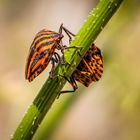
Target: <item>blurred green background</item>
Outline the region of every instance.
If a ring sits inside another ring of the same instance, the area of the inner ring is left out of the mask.
[[[140,38],[140,0],[124,0],[124,2],[116,13],[98,37],[96,41],[96,45],[101,48],[104,56],[104,73],[100,81],[92,84],[87,88],[80,84],[77,93],[80,96],[70,94],[64,95],[55,101],[48,115],[40,126],[34,138],[36,140],[46,140],[49,134],[51,135],[50,139],[55,140],[140,140],[140,56]],[[36,33],[43,28],[58,31],[60,24],[63,22],[66,27],[74,33],[77,33],[85,20],[89,12],[99,2],[95,0],[37,0],[0,0],[0,65],[0,140],[8,140],[18,125],[28,107],[35,97],[48,76],[48,72],[50,71],[50,64],[42,74],[31,83],[25,82],[24,74],[26,59],[30,45]],[[67,110],[63,117],[58,114],[64,111]],[[59,119],[59,117],[61,118],[57,124],[57,127],[55,126],[55,120]],[[64,88],[67,89],[72,87],[67,84]],[[53,127],[57,128],[51,131]],[[52,120],[54,124],[50,124]]]

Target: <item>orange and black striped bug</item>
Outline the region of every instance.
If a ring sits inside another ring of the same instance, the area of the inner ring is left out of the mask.
[[[56,49],[60,50],[63,52],[64,47],[61,42],[63,37],[62,31],[63,29],[68,36],[69,37],[69,41],[71,41],[71,35],[74,36],[74,34],[73,34],[69,31],[61,24],[60,29],[59,27],[59,32],[56,32],[44,29],[37,33],[33,41],[29,50],[29,54],[27,59],[25,73],[25,79],[27,79],[30,83],[35,78],[46,68],[50,61],[52,62],[52,68],[50,73],[50,77],[53,77],[53,73],[55,64],[56,63],[59,61],[61,62],[61,60],[59,54],[55,52]]]
[[[50,61],[52,62],[52,68],[50,73],[50,77],[53,78],[54,75],[53,75],[55,63],[61,62],[61,59],[58,53],[55,52],[56,49],[61,50],[62,54],[66,46],[63,46],[62,41],[63,36],[62,31],[63,29],[69,38],[69,42],[71,42],[72,37],[70,36],[75,36],[74,34],[61,25],[59,31],[60,32],[56,32],[44,29],[37,33],[32,43],[30,48],[29,53],[26,64],[25,74],[25,78],[30,82],[33,80],[46,68]],[[103,71],[103,59],[102,54],[99,48],[92,44],[91,46],[84,56],[75,70],[72,74],[69,80],[66,76],[61,76],[64,78],[72,85],[73,89],[72,91],[61,91],[61,93],[73,92],[78,88],[77,85],[76,81],[77,81],[88,87],[90,83],[97,81],[101,78]],[[72,48],[75,47],[76,46],[72,46]],[[78,53],[80,57],[82,56]]]
[[[80,82],[81,83],[85,86],[88,87],[92,82],[96,82],[96,81],[100,80],[101,77],[103,72],[103,58],[102,54],[100,50],[97,46],[94,45],[96,44],[92,44],[89,49],[84,56],[77,67],[76,68],[74,72],[72,74],[70,78],[71,79],[69,79],[65,77],[64,78],[72,85],[73,89],[74,90],[68,91],[61,91],[60,95],[61,93],[74,92],[78,87],[76,81]]]

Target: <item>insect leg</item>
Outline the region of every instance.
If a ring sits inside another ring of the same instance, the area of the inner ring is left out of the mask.
[[[55,63],[61,62],[59,63],[63,64],[64,63],[62,59],[58,53],[56,52],[54,52],[54,57],[52,57],[51,61],[52,67],[50,73],[50,78],[54,79],[55,78],[58,76],[54,76],[54,73]]]
[[[69,38],[69,43],[71,43],[72,39],[72,35],[74,38],[75,34],[74,34],[67,29],[63,26],[62,27],[62,28]]]
[[[63,26],[63,25],[62,23],[59,29],[59,33],[62,34],[62,30],[64,30],[64,31],[67,35],[69,38],[69,44],[72,40],[72,37],[70,36],[75,36],[75,34],[74,34],[68,30],[68,29]]]
[[[64,50],[72,48],[78,49],[78,47],[74,46],[69,46],[69,47],[65,45],[63,46],[59,46],[60,50],[61,48],[61,53],[64,54]]]
[[[58,63],[60,61],[60,57],[58,53],[54,52],[55,62]]]
[[[78,89],[77,83],[76,82],[73,76],[73,74],[70,78],[69,80],[66,76],[58,75],[60,76],[64,78],[64,79],[70,83],[73,89],[74,90],[65,90],[60,92],[57,98],[59,98],[60,95],[66,93],[75,92],[76,90],[77,89]]]
[[[75,34],[74,34],[66,28],[63,26],[62,25],[63,30],[68,34],[74,37],[75,37]]]
[[[54,69],[56,60],[52,57],[51,60],[52,67],[50,72],[49,73],[50,78],[53,79],[54,77],[53,72],[54,74]]]
[[[63,76],[62,77],[70,83],[73,88],[73,90],[69,90],[61,91],[60,94],[72,92],[76,92],[75,91],[78,87],[76,82],[73,76],[71,76],[69,80],[67,77]]]
[[[62,30],[63,22],[60,26],[59,31],[59,32],[62,36]],[[63,43],[61,38],[59,46],[60,49],[61,47],[60,46],[63,46]]]
[[[53,79],[57,77],[58,76],[54,76],[54,73],[55,63],[61,62],[61,57],[60,59],[59,53],[58,55],[55,51],[54,56],[55,58],[52,57],[51,60],[52,67],[50,73],[49,72],[50,78],[52,78]]]
[[[57,62],[55,63],[61,62],[59,63],[63,65],[64,63],[63,58],[61,58],[59,54],[55,52],[54,51],[54,55]]]
[[[59,28],[59,33],[62,34],[63,24],[64,23],[62,23]]]

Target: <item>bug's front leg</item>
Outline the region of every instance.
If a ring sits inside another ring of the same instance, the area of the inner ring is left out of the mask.
[[[63,24],[61,24],[59,30],[59,32],[61,35],[63,30],[67,35],[69,38],[69,44],[70,44],[72,40],[72,35],[74,38],[75,34],[74,34],[68,30],[68,29],[63,26]]]
[[[49,73],[50,78],[53,79],[57,77],[54,75],[55,62],[56,63],[58,63],[58,59],[52,57],[51,60],[52,67],[50,72]]]
[[[53,79],[53,74],[55,65],[55,61],[54,58],[51,58],[51,62],[52,66],[51,71],[49,73],[50,78]]]
[[[55,77],[56,79],[57,75],[54,75],[55,62],[56,63],[64,64],[62,63],[64,63],[62,59],[58,53],[56,52],[54,52],[54,57],[52,57],[51,61],[52,67],[50,73],[50,78],[54,79]]]

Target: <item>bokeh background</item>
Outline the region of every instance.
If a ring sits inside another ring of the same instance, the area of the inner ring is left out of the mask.
[[[140,140],[140,44],[140,0],[124,0],[124,2],[116,13],[95,41],[97,46],[101,47],[104,57],[104,73],[102,78],[99,82],[91,84],[88,88],[86,88],[80,84],[77,93],[64,95],[59,98],[59,100],[56,100],[48,114],[39,128],[33,139],[36,140],[46,140],[48,137],[53,140]],[[99,0],[11,0],[0,0],[0,140],[9,140],[14,131],[18,125],[28,107],[36,96],[39,90],[48,76],[50,65],[47,68],[42,74],[31,83],[25,80],[24,74],[26,59],[30,45],[36,33],[43,28],[58,31],[60,24],[63,23],[70,30],[76,34],[82,25],[91,9],[96,6]],[[67,89],[72,87],[68,84],[64,87]],[[65,112],[63,116],[59,115]]]

